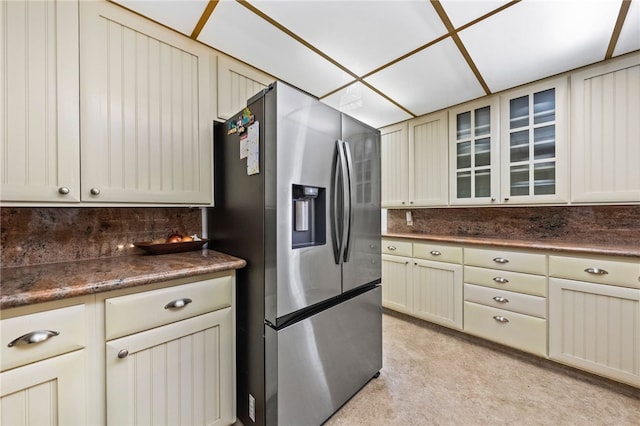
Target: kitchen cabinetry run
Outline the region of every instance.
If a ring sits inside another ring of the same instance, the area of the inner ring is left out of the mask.
[[[640,92],[640,53],[634,53],[587,69],[571,74],[571,193],[573,202],[640,202],[640,169],[638,165],[640,158]]]
[[[549,256],[549,355],[551,359],[635,386],[640,388],[640,262],[606,257],[595,258],[560,256]]]
[[[108,202],[212,204],[212,137],[213,116],[210,96],[201,96],[210,92],[211,57],[209,48],[108,2],[80,1],[80,77],[82,193],[82,202]]]
[[[527,203],[556,203],[568,201],[568,108],[567,77],[561,77],[556,79],[542,82],[509,91],[500,96],[501,120],[501,202],[510,204]]]
[[[452,328],[462,329],[462,249],[453,245],[430,243],[413,243],[401,240],[382,239],[382,272],[383,306],[390,309],[407,314]]]
[[[0,88],[0,167],[3,171],[0,177],[0,190],[2,201],[15,202],[76,202],[80,200],[79,136],[80,132],[79,105],[78,2],[68,1],[49,1],[37,2],[25,1],[4,1],[0,3]]]
[[[464,270],[464,331],[509,346],[544,357],[547,355],[547,276],[547,260],[544,254],[474,248],[464,248],[465,265]]]
[[[1,358],[0,387],[0,423],[7,425],[28,424],[48,424],[81,425],[92,423],[87,405],[86,371],[85,367],[86,351],[88,340],[88,328],[93,326],[84,303],[27,313],[23,313],[26,309],[11,309],[3,312],[0,324],[2,343],[0,349]]]
[[[448,202],[448,171],[447,116],[446,112],[439,112],[414,119],[407,122],[381,129],[382,187],[382,207],[408,207],[445,206]]]
[[[165,288],[105,299],[107,403],[107,423],[115,425],[124,424],[192,424],[227,425],[235,422],[235,371],[234,280],[228,275]]]
[[[217,104],[218,118],[222,120],[227,120],[233,115],[247,106],[247,100],[276,80],[271,76],[224,55],[217,55],[217,79],[218,93]]]

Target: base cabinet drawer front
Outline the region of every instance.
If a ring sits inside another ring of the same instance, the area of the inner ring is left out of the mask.
[[[554,360],[635,386],[640,388],[640,289],[635,289],[554,278],[549,279],[549,356]]]
[[[526,293],[532,295],[545,297],[547,294],[547,277],[545,276],[497,270],[481,268],[470,266],[464,266],[464,278],[465,282],[478,285],[504,290]]]
[[[576,257],[558,256],[549,256],[549,275],[554,277],[621,286],[635,288],[640,288],[640,259],[626,260],[621,259]]]
[[[464,300],[527,315],[534,316],[543,319],[547,319],[547,299],[544,297],[535,296],[480,286],[464,283]]]
[[[235,423],[235,350],[231,343],[235,332],[232,326],[234,312],[231,307],[107,342],[106,347],[107,413],[107,425],[178,424],[228,425]]]
[[[414,259],[413,272],[413,315],[417,317],[449,327],[461,330],[463,326],[462,305],[463,295],[462,266],[448,263]]]
[[[182,285],[111,298],[105,300],[106,328],[106,339],[108,340],[184,319],[230,306],[232,302],[232,291],[233,279],[229,276],[224,276]]]
[[[382,254],[388,254],[398,256],[403,256],[412,257],[412,249],[413,243],[409,241],[382,239]]]
[[[547,271],[547,256],[543,254],[516,252],[518,251],[471,248],[464,248],[464,261],[465,265],[519,272],[542,275],[546,275]]]
[[[465,301],[464,306],[464,330],[469,333],[492,341],[541,356],[546,357],[547,353],[547,322],[543,319]]]
[[[413,257],[421,259],[460,264],[463,258],[462,253],[462,247],[453,246],[444,244],[426,243],[413,243]]]
[[[0,373],[0,425],[86,425],[91,423],[88,419],[86,410],[87,394],[85,385],[86,379],[83,368],[85,364],[85,350],[78,350]]]
[[[85,304],[72,306],[4,319],[0,321],[0,336],[2,340],[0,347],[0,365],[2,371],[76,350],[85,347],[87,338]],[[8,346],[11,342],[15,342],[12,346]]]
[[[412,299],[412,267],[411,258],[398,256],[391,256],[386,254],[382,254],[382,303],[384,307],[408,314],[411,314],[413,308]]]

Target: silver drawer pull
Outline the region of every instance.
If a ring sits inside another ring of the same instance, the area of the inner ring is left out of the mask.
[[[510,321],[506,318],[502,316],[496,316],[498,315],[494,316],[493,315],[493,319],[497,321],[502,323],[506,323]]]
[[[38,330],[26,334],[15,339],[8,344],[8,347],[31,344],[39,343],[47,340],[52,337],[57,336],[60,334],[59,332],[50,330]]]
[[[164,306],[164,309],[181,308],[192,302],[193,301],[189,298],[184,298],[180,299],[177,299],[173,301],[170,302]]]
[[[442,253],[441,252],[436,250],[432,250],[431,252],[430,250],[430,254],[434,256],[440,256]]]
[[[494,277],[493,280],[494,281],[501,284],[505,284],[509,282],[509,280],[505,278],[501,277]]]
[[[124,349],[122,349],[118,352],[117,356],[119,359],[123,359],[127,357],[129,354],[128,350]]]
[[[493,299],[494,300],[497,302],[502,303],[508,303],[509,301],[509,300],[503,297],[498,296],[494,296]]]
[[[394,251],[398,249],[394,246],[388,246],[387,248],[389,249],[387,250]]]
[[[493,258],[493,261],[497,263],[504,264],[508,263],[509,261],[508,259],[500,257],[495,257],[497,258]]]
[[[604,275],[608,274],[608,271],[598,268],[593,268],[589,267],[591,268],[586,268],[584,271],[590,274],[599,275]]]

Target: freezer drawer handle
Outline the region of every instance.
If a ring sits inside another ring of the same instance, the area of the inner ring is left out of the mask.
[[[509,281],[508,279],[501,277],[494,277],[493,280],[494,281],[497,283],[504,284],[508,283]]]
[[[509,300],[503,297],[499,296],[494,296],[493,299],[494,300],[497,302],[502,303],[508,303],[509,301]]]
[[[496,315],[497,316],[493,316],[493,319],[501,323],[506,323],[510,321],[506,318],[505,317]]]
[[[38,330],[26,334],[15,339],[10,342],[7,346],[12,347],[22,345],[33,344],[42,342],[47,340],[60,334],[58,331],[46,330]]]
[[[590,274],[599,275],[604,275],[608,274],[608,271],[605,270],[600,268],[593,268],[589,267],[591,268],[586,268],[584,271]]]
[[[430,250],[430,254],[434,256],[440,256],[442,253],[440,251],[436,250],[432,250],[431,252]]]
[[[500,257],[495,257],[497,258],[493,258],[493,261],[497,263],[504,264],[508,263],[509,261],[508,259]]]
[[[192,302],[192,299],[188,298],[183,298],[181,299],[177,299],[168,303],[164,306],[164,309],[181,308]]]

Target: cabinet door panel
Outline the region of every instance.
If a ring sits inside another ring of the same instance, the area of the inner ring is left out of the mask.
[[[247,106],[247,100],[274,81],[272,77],[259,71],[223,55],[217,57],[218,113],[218,118],[225,120],[229,118]]]
[[[408,125],[407,122],[381,129],[381,203],[382,207],[402,207],[408,205],[409,191],[408,187],[409,177],[408,163],[409,159],[408,144]]]
[[[393,256],[382,254],[382,302],[385,307],[408,314],[412,314],[412,296],[411,259],[399,256]]]
[[[232,319],[233,309],[227,308],[107,342],[106,349],[107,379],[107,424],[205,424],[209,425],[232,424],[235,420],[235,393],[234,380],[235,376]],[[129,352],[126,356],[119,358],[122,349]]]
[[[106,2],[81,2],[80,41],[81,72],[82,200],[90,202],[180,203],[208,204],[212,202],[212,126],[211,99],[204,94],[210,93],[211,54],[207,47]]]
[[[80,200],[79,127],[78,3],[67,1],[3,1],[0,5],[0,64],[0,167],[3,171],[0,177],[2,201],[51,202],[76,202]]]
[[[457,265],[439,262],[420,260],[415,260],[413,275],[413,312],[415,316],[453,328],[462,329],[463,299],[462,265]]]
[[[636,53],[614,61],[576,73],[571,76],[571,114],[572,200],[576,202],[640,202],[640,169],[638,165],[640,158],[640,92],[640,54]]]
[[[409,121],[409,159],[412,163],[409,168],[409,205],[414,206],[446,206],[448,197],[448,179],[447,116],[446,112],[441,112]]]

